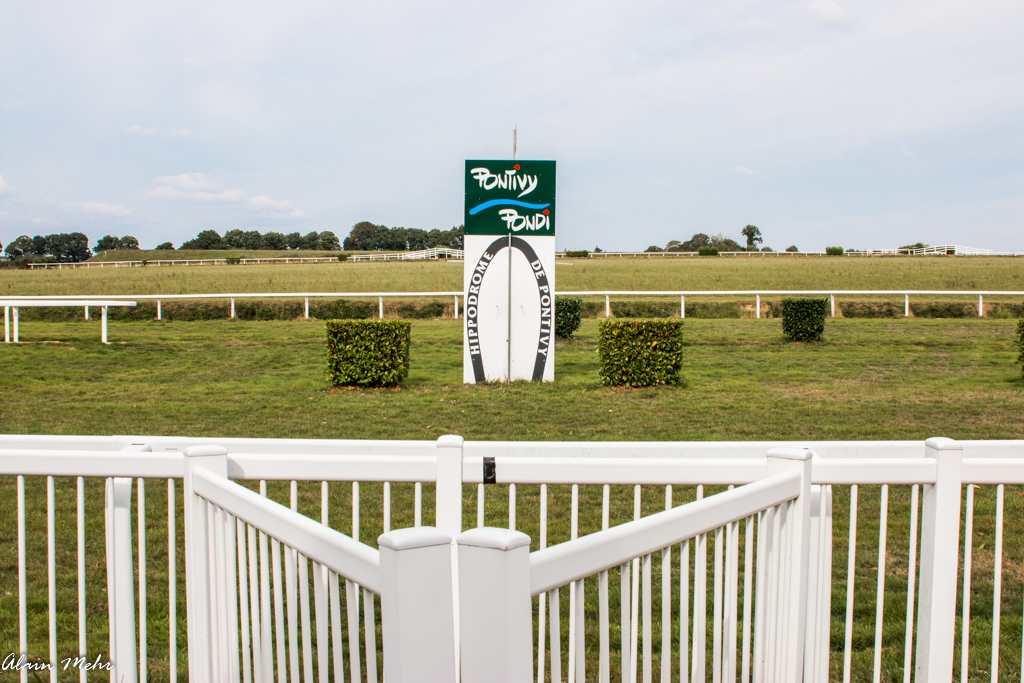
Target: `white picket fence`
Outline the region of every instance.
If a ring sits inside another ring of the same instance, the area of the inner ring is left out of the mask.
[[[162,662],[177,681],[178,519],[184,521],[189,675],[191,681],[377,681],[382,667],[388,682],[427,680],[461,680],[612,681],[768,681],[827,680],[839,663],[829,661],[835,555],[848,556],[842,680],[851,678],[858,485],[881,485],[873,679],[880,679],[886,575],[889,486],[912,488],[903,681],[952,680],[958,574],[970,596],[975,487],[997,486],[992,671],[999,672],[1004,485],[1024,484],[1024,441],[624,443],[467,442],[446,436],[436,442],[0,436],[0,475],[17,475],[19,651],[48,662],[109,652],[117,681],[148,680],[153,661]],[[86,573],[86,478],[107,478],[105,536],[110,643],[86,641],[86,583],[103,579]],[[77,529],[79,653],[57,652],[57,623],[73,619],[56,600],[56,527]],[[46,477],[47,614],[28,612],[26,537],[26,520],[44,501],[25,498],[26,479]],[[145,518],[146,492],[156,481],[168,488],[168,582],[158,587],[147,564],[147,531],[154,534],[164,522]],[[381,493],[380,549],[360,542],[360,482]],[[602,531],[580,535],[580,487],[602,486]],[[832,500],[835,487],[849,487],[849,550],[832,546]],[[77,477],[75,519],[56,519],[54,477]],[[610,487],[634,487],[633,522],[610,527]],[[321,514],[317,521],[297,513],[298,482],[321,482]],[[351,485],[351,527],[329,517],[330,486]],[[484,500],[491,483],[508,492],[508,518],[486,520]],[[538,524],[515,514],[528,503],[517,488],[539,486]],[[550,486],[572,486],[571,508],[549,514]],[[664,512],[641,515],[642,488],[664,491]],[[392,510],[392,486],[414,486],[413,510]],[[167,590],[169,614],[147,614],[147,591]],[[970,599],[961,612],[962,677],[967,677]],[[290,482],[290,507],[267,499],[267,482]],[[147,649],[153,623],[168,629],[165,651]],[[477,529],[464,531],[463,518],[476,484]],[[46,619],[49,645],[28,641],[29,626]],[[434,526],[424,514],[424,484],[435,496]],[[597,613],[587,609],[584,588],[597,591]],[[411,529],[392,530],[393,515],[411,521]],[[687,500],[696,488],[695,502],[673,506],[673,493]],[[540,538],[531,539],[515,529],[536,527]],[[704,498],[705,485],[731,489]],[[0,625],[6,639],[13,640],[14,622]],[[960,530],[961,501],[965,487],[965,529]],[[184,510],[174,501],[178,486],[184,491]],[[616,574],[620,585],[618,598],[608,588]],[[249,481],[262,495],[236,483]]]

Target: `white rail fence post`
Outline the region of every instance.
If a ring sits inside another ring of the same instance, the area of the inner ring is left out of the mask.
[[[101,309],[102,313],[101,334],[101,342],[105,344],[108,343],[107,335],[108,317],[108,310],[107,306],[102,306]]]
[[[826,683],[828,680],[830,645],[832,567],[833,556],[832,539],[832,499],[830,486],[813,485],[810,491],[810,528],[808,554],[809,558],[809,573],[806,593],[808,597],[806,634],[804,656],[804,681]],[[812,468],[819,458],[812,458]]]
[[[460,618],[462,633],[461,679],[463,683],[489,683],[496,681],[515,683],[529,683],[533,680],[532,605],[530,578],[530,538],[524,533],[506,529],[484,527],[466,531],[458,537],[460,572]]]
[[[920,573],[915,680],[921,683],[944,683],[952,680],[956,599],[959,554],[963,446],[950,439],[933,438],[926,440],[926,457],[936,460],[936,484],[923,486]]]
[[[4,317],[5,339],[5,343],[10,343],[10,307],[6,306],[4,308]]]
[[[805,640],[807,628],[807,616],[810,533],[812,452],[806,449],[774,448],[767,452],[766,478],[795,471],[800,474],[800,494],[793,500],[787,513],[785,523],[789,537],[780,551],[779,564],[782,580],[778,586],[788,598],[785,602],[779,601],[780,619],[786,627],[785,632],[775,637],[782,646],[777,655],[781,664],[782,675],[779,680],[800,680],[805,662]]]
[[[449,535],[433,527],[414,527],[387,532],[379,537],[381,573],[381,599],[384,660],[384,678],[390,683],[417,683],[421,681],[456,681],[454,650],[454,624],[451,539]]]
[[[460,614],[458,548],[456,540],[462,532],[462,505],[464,441],[463,437],[454,435],[446,435],[438,438],[436,449],[436,493],[435,522],[437,529],[451,538],[450,548],[451,558],[451,589],[453,616],[453,634],[454,638],[453,657],[457,681],[459,668],[460,648]]]
[[[18,307],[13,307],[13,339],[15,343],[19,343],[19,311]]]
[[[756,311],[756,318],[760,320],[760,312],[761,308],[760,301],[760,296],[758,293],[756,296],[756,305],[755,303]]]
[[[382,296],[377,298],[379,298],[379,318],[382,319],[384,318],[384,307],[383,298]]]
[[[161,300],[157,298],[157,318],[158,320],[162,320],[162,313]]]
[[[194,493],[193,472],[201,468],[209,470],[227,479],[227,450],[219,446],[192,446],[184,449],[185,469],[183,480],[184,496],[187,631],[189,671],[189,681],[214,681],[212,641],[218,637],[215,626],[211,621],[211,577],[209,571],[208,506],[206,501]]]

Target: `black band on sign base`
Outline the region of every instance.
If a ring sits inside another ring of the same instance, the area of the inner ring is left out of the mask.
[[[496,463],[494,457],[483,457],[483,484],[496,484]]]
[[[511,247],[521,251],[533,268],[538,288],[538,294],[541,306],[541,316],[537,352],[532,381],[543,381],[553,327],[554,301],[546,273],[540,265],[540,261],[535,251],[527,241],[517,237],[511,236]],[[480,275],[478,287],[482,287],[482,281],[490,264],[501,250],[509,247],[509,237],[501,237],[488,246],[476,270]],[[471,353],[471,360],[473,368],[476,383],[487,381],[482,361],[482,355],[479,351],[475,354]],[[478,307],[469,307],[467,292],[466,321],[467,330],[478,330]],[[548,326],[546,330],[544,324],[544,309],[548,308]],[[548,306],[544,305],[544,298],[548,298]]]

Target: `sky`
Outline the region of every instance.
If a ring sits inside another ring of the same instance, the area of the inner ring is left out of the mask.
[[[342,239],[357,221],[430,230],[462,224],[464,160],[511,158],[513,126],[518,128],[518,158],[558,161],[558,249],[640,250],[701,232],[741,239],[743,225],[756,224],[773,249],[892,248],[918,241],[1024,252],[1024,3],[1000,0],[658,2],[280,2],[8,2],[0,3],[0,244],[24,234],[81,231],[91,237],[134,234],[145,248],[188,240],[202,230],[333,231]]]

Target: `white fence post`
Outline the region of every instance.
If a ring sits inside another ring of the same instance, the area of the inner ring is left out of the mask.
[[[685,295],[681,295],[681,300],[680,298],[681,306],[681,318],[685,319]]]
[[[84,306],[84,318],[85,320],[89,320],[89,306]]]
[[[107,344],[107,332],[108,314],[108,310],[107,306],[101,307],[102,312],[101,335],[101,339],[102,343]]]
[[[384,311],[383,296],[379,297],[379,319],[383,319],[384,315]]]
[[[905,294],[905,317],[909,317],[909,294]]]
[[[390,683],[415,683],[422,681],[455,682],[454,635],[454,620],[451,577],[451,536],[433,527],[414,527],[387,532],[378,538],[381,572],[381,600],[384,661],[384,678]]]
[[[610,296],[606,294],[606,317],[610,317]]]
[[[831,487],[823,485],[811,486],[810,498],[809,571],[807,587],[807,619],[804,658],[804,680],[810,683],[816,682],[827,683],[829,669],[833,551],[832,546],[832,506]],[[812,457],[812,469],[815,461]]]
[[[831,317],[835,318],[835,296],[834,294],[830,294],[831,313]]]
[[[774,448],[767,452],[766,477],[797,471],[801,477],[801,488],[799,496],[791,502],[785,523],[789,540],[781,547],[780,566],[788,569],[779,577],[789,582],[788,588],[778,587],[790,597],[786,604],[779,603],[780,616],[785,632],[778,635],[776,641],[784,646],[776,655],[781,660],[782,680],[800,680],[804,664],[807,609],[807,595],[810,536],[811,478],[812,452],[806,449]]]
[[[454,295],[454,318],[459,320],[459,300],[458,295]]]
[[[209,570],[209,553],[207,511],[207,502],[195,494],[192,475],[195,470],[201,468],[207,469],[223,477],[227,477],[227,450],[219,446],[194,446],[184,449],[185,469],[183,478],[184,498],[187,631],[189,671],[189,680],[200,681],[211,681],[215,679],[212,663],[214,642],[220,642],[214,625],[211,621],[211,578]]]
[[[760,296],[758,293],[756,296],[756,318],[759,319],[760,317]]]
[[[927,457],[936,460],[936,484],[923,487],[919,597],[915,680],[921,682],[940,683],[952,681],[955,617],[959,551],[963,451],[961,445],[950,439],[932,438],[925,441]]]
[[[157,298],[157,318],[158,320],[162,320],[162,315],[161,300]]]
[[[979,294],[978,313],[978,317],[983,317],[983,295]]]
[[[4,316],[5,338],[5,343],[10,343],[10,315],[9,311],[10,307],[6,306],[4,308]]]
[[[464,438],[456,435],[446,435],[438,438],[436,452],[436,503],[435,512],[436,528],[451,537],[451,569],[454,645],[454,659],[457,675],[459,668],[459,654],[460,650],[458,560],[456,539],[462,531],[463,452]]]
[[[15,306],[13,309],[13,334],[14,342],[17,343],[19,342],[19,309]]]
[[[233,319],[235,318],[235,299],[232,297],[230,300],[230,318]]]
[[[307,295],[304,300],[304,313],[305,319],[309,319],[309,299]]]
[[[461,679],[463,683],[489,683],[496,681],[515,683],[530,683],[533,677],[532,646],[532,602],[530,588],[529,536],[521,532],[487,527],[469,530],[458,537],[460,612],[462,631]]]

